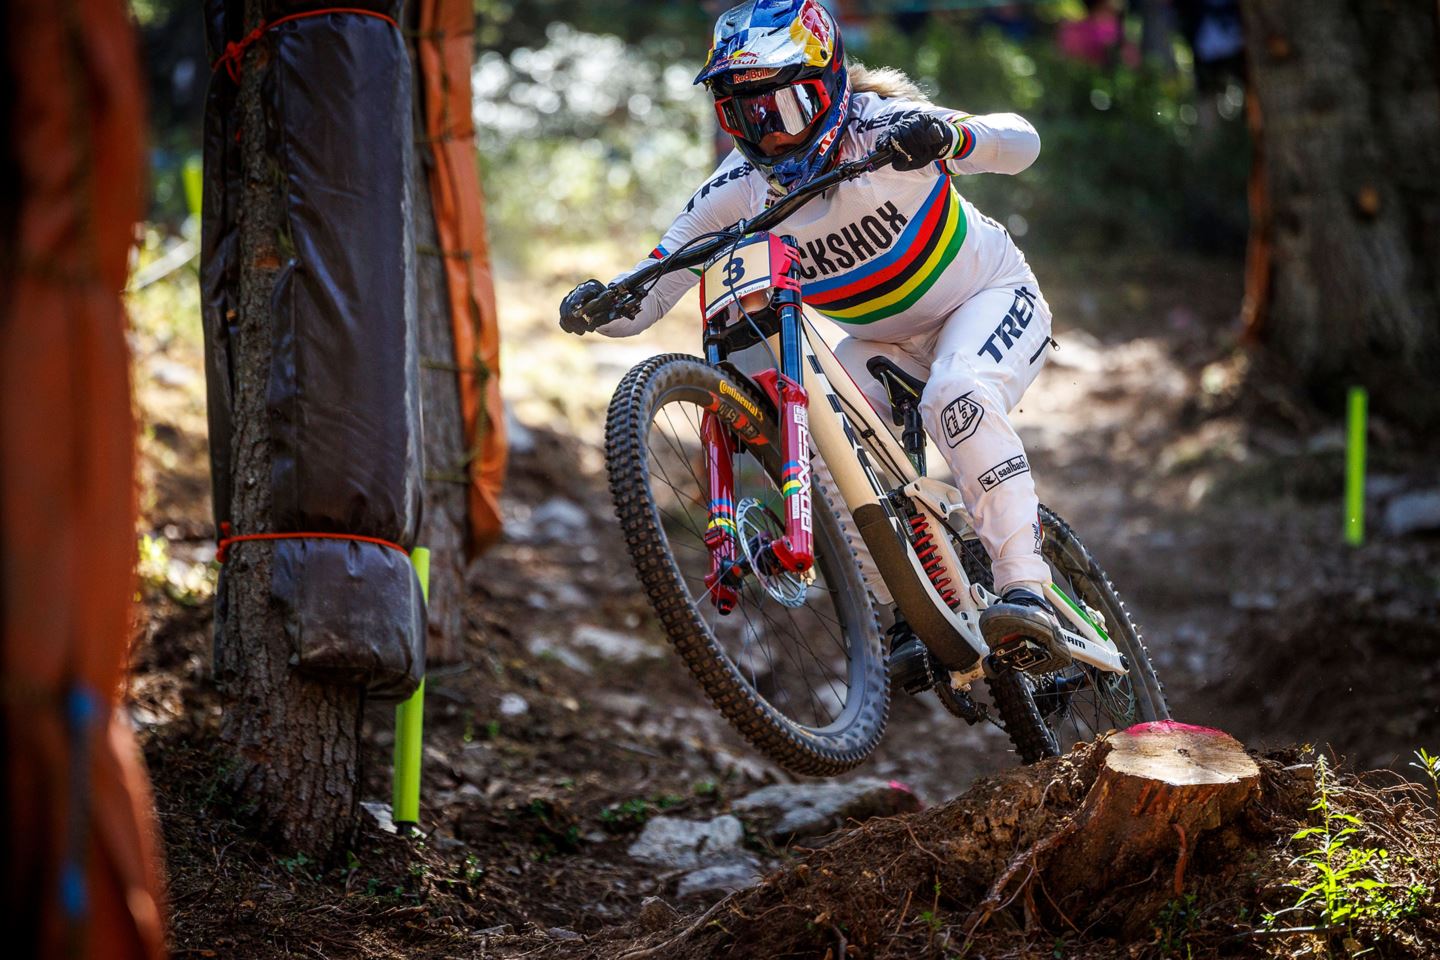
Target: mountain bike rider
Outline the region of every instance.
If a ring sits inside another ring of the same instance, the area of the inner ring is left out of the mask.
[[[834,352],[870,401],[888,419],[890,398],[866,368],[866,360],[881,354],[912,375],[927,380],[920,406],[925,425],[950,466],[992,563],[1000,601],[983,612],[980,626],[993,649],[1030,637],[1052,648],[1062,645],[1054,612],[1043,594],[1050,570],[1041,555],[1037,497],[1022,443],[1007,416],[1044,364],[1051,342],[1051,314],[1027,262],[1003,227],[977,211],[952,185],[952,174],[1021,173],[1038,157],[1040,141],[1031,124],[1015,114],[970,115],[932,105],[899,71],[847,66],[838,25],[817,0],[749,0],[719,17],[709,58],[695,82],[709,86],[721,124],[737,145],[671,224],[650,258],[663,257],[695,237],[752,216],[770,201],[838,164],[891,144],[900,156],[892,166],[843,184],[792,214],[782,229],[799,240],[803,300],[848,333]],[[614,315],[598,331],[612,337],[635,335],[658,321],[698,280],[691,271],[666,274],[644,298],[635,316]],[[579,334],[588,329],[578,310],[605,289],[598,280],[580,284],[561,303],[561,327]],[[889,596],[867,565],[867,581],[882,601]]]

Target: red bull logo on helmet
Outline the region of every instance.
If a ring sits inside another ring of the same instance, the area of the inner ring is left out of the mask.
[[[790,30],[792,41],[804,48],[807,62],[814,66],[821,66],[829,62],[833,49],[833,33],[830,17],[818,0],[805,0]]]
[[[775,77],[780,71],[776,69],[767,69],[763,68],[739,71],[731,75],[729,79],[731,83],[739,84],[766,80]]]

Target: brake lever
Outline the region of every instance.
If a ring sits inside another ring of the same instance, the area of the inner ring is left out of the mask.
[[[586,322],[586,329],[592,332],[613,321],[613,313],[628,319],[636,316],[641,308],[641,301],[634,296],[624,284],[615,284],[607,287],[604,292],[584,305],[579,312]]]

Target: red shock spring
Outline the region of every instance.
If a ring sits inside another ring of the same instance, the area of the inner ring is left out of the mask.
[[[942,560],[935,542],[928,518],[922,513],[909,519],[912,530],[912,542],[923,569],[943,601],[953,610],[958,604],[958,599],[951,585],[951,579],[944,573]]]

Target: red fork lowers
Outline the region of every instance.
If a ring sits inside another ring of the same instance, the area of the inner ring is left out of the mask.
[[[814,563],[810,451],[810,435],[808,425],[808,395],[801,385],[782,375],[778,378],[781,412],[784,425],[783,465],[781,479],[786,508],[786,536],[772,545],[773,554],[785,570],[796,573],[807,571]]]
[[[789,572],[802,573],[810,569],[814,562],[810,451],[810,435],[808,425],[808,394],[800,384],[773,368],[756,373],[754,379],[768,394],[780,410],[783,427],[782,467],[781,484],[786,506],[786,535],[770,544],[771,553],[782,568]]]
[[[710,501],[708,505],[709,519],[703,539],[711,555],[711,572],[704,578],[713,602],[720,614],[727,614],[733,610],[739,597],[735,589],[739,582],[739,556],[734,508],[733,454],[734,442],[715,413],[707,411],[702,418],[701,435],[705,450]]]

